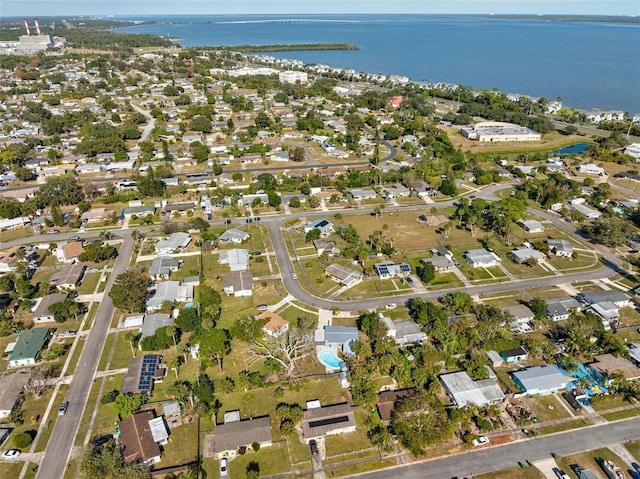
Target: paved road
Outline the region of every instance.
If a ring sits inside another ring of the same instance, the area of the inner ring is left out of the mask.
[[[418,479],[430,478],[441,479],[481,474],[519,466],[517,462],[536,461],[550,458],[552,453],[565,456],[579,452],[603,448],[609,445],[640,439],[640,418],[633,419],[609,423],[499,446],[491,447],[445,458],[428,461],[417,464],[398,466],[388,469],[356,475],[364,479]]]
[[[37,479],[56,479],[63,478],[66,466],[69,462],[74,442],[95,375],[114,311],[114,307],[108,293],[117,275],[127,270],[131,257],[134,241],[129,231],[116,232],[116,235],[124,237],[124,241],[106,286],[104,297],[100,304],[79,360],[72,382],[65,399],[69,402],[68,412],[57,420],[48,443],[45,457],[38,470]]]
[[[132,108],[144,116],[149,120],[143,130],[141,138],[138,140],[141,142],[146,141],[149,136],[155,127],[156,119],[151,115],[149,111],[143,109],[139,106],[133,103],[131,103]]]

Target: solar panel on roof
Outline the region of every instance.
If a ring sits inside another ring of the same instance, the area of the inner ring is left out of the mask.
[[[340,423],[349,422],[349,417],[346,415],[340,416],[314,421],[309,421],[309,426],[313,428],[317,427],[321,427],[329,425],[340,424]]]
[[[410,265],[405,264],[401,264],[400,266],[402,271],[405,272],[410,272],[411,270],[409,266]]]

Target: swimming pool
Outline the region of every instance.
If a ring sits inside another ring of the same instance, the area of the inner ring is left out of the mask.
[[[338,369],[342,366],[342,361],[331,351],[326,350],[319,353],[318,357],[321,363],[331,368]]]

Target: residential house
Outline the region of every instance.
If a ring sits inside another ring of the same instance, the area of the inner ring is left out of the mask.
[[[248,239],[249,239],[250,235],[249,233],[236,229],[231,228],[227,230],[221,234],[218,240],[223,243],[234,243],[239,244]]]
[[[452,252],[447,249],[447,247],[443,246],[436,246],[438,247],[431,248],[430,251],[433,255],[437,256],[441,256],[446,258],[452,261],[454,261],[454,257]]]
[[[147,312],[153,312],[162,308],[164,302],[167,301],[173,305],[177,302],[183,303],[192,301],[194,297],[194,289],[193,285],[184,284],[178,281],[166,281],[156,285],[155,293],[147,300],[146,306]]]
[[[120,432],[120,441],[122,448],[122,453],[125,465],[140,463],[147,466],[151,466],[161,461],[161,451],[159,446],[153,436],[149,422],[154,419],[154,412],[150,410],[146,410],[132,415],[119,422],[118,428]]]
[[[521,264],[530,261],[534,261],[537,263],[544,261],[546,259],[546,255],[540,251],[526,246],[517,248],[511,251],[511,254],[516,262]]]
[[[181,263],[173,256],[157,256],[153,261],[149,269],[149,276],[154,280],[159,280],[168,279],[172,272],[177,272]]]
[[[181,421],[182,413],[180,404],[177,400],[173,399],[171,400],[167,400],[162,402],[163,410],[163,415],[170,429],[178,426],[182,424],[182,419]]]
[[[523,362],[527,360],[528,356],[527,352],[520,346],[519,347],[512,349],[505,350],[500,353],[500,355],[504,360],[508,364],[519,363]]]
[[[37,304],[37,305],[33,311],[32,320],[37,324],[45,322],[50,322],[54,321],[54,314],[49,309],[51,305],[65,301],[68,297],[67,293],[54,293],[44,296]]]
[[[420,261],[424,264],[432,264],[436,272],[446,272],[450,271],[455,266],[454,262],[450,259],[444,256],[433,256],[435,257],[421,259]]]
[[[304,228],[304,232],[305,234],[309,232],[314,229],[318,229],[322,237],[329,236],[334,231],[334,227],[333,223],[326,219],[318,219],[306,224]]]
[[[84,251],[83,243],[80,241],[72,241],[64,244],[56,249],[56,256],[59,262],[66,263],[66,264],[75,262],[78,258]]]
[[[177,232],[172,234],[169,238],[158,241],[155,246],[155,250],[158,255],[170,255],[174,254],[177,250],[183,250],[187,248],[191,242],[191,238],[189,234],[182,232]]]
[[[154,354],[145,354],[136,357],[130,360],[127,372],[124,378],[121,390],[123,394],[133,394],[144,393],[150,396],[153,390],[155,382],[161,382],[166,375],[167,371],[166,367],[161,362],[161,356]]]
[[[571,258],[573,254],[573,247],[571,243],[567,240],[559,239],[548,239],[547,244],[549,248],[549,254],[561,257],[566,257]]]
[[[387,336],[394,340],[398,346],[404,346],[408,344],[419,344],[427,341],[427,336],[416,322],[412,320],[398,321],[394,321],[384,315],[380,318],[387,328]]]
[[[566,388],[575,378],[567,376],[561,369],[556,366],[540,366],[529,368],[514,372],[511,374],[517,386],[527,395],[546,395],[555,393]]]
[[[374,189],[353,189],[348,191],[354,200],[358,201],[366,199],[374,199],[378,196]]]
[[[149,420],[148,424],[154,441],[159,445],[166,445],[168,442],[169,434],[163,417],[158,417],[153,419]]]
[[[354,327],[328,325],[321,329],[315,330],[315,342],[330,347],[334,347],[339,349],[344,353],[351,356],[354,354],[351,349],[351,346],[353,342],[358,340],[358,329]]]
[[[269,416],[259,417],[241,421],[238,414],[238,420],[235,420],[216,425],[214,436],[214,453],[217,458],[227,457],[233,458],[241,447],[250,448],[255,442],[262,447],[267,447],[272,445],[272,436],[271,425]]]
[[[404,263],[396,263],[389,261],[387,262],[377,263],[373,266],[375,274],[381,279],[389,279],[406,278],[411,275],[411,268],[408,264]]]
[[[625,380],[630,381],[640,379],[640,369],[634,365],[631,361],[621,356],[617,357],[611,354],[602,354],[594,357],[594,361],[587,366],[594,374],[596,378],[600,378],[604,381],[605,385],[610,385],[613,379],[618,375],[622,376]]]
[[[550,298],[546,300],[547,307],[546,314],[548,318],[554,321],[564,320],[568,319],[572,310],[579,311],[581,310],[581,306],[579,302],[572,297],[559,297],[557,298]]]
[[[142,218],[155,215],[155,206],[151,205],[146,206],[142,205],[143,206],[138,206],[128,207],[124,209],[123,214],[125,218],[130,218],[135,215],[138,218]]]
[[[281,335],[289,329],[289,323],[277,314],[273,312],[269,311],[264,311],[258,315],[254,319],[257,321],[266,321],[262,328],[264,332],[268,335],[272,337],[277,337]]]
[[[0,274],[10,272],[15,270],[18,263],[22,261],[27,261],[35,255],[35,251],[31,250],[25,250],[25,256],[21,260],[21,255],[17,253],[25,247],[16,245],[5,251],[0,254]]]
[[[430,183],[422,181],[416,181],[412,183],[411,187],[416,193],[419,198],[423,200],[428,197],[433,196],[437,193],[437,190],[432,187]]]
[[[640,344],[636,343],[631,343],[633,344],[630,344],[627,351],[629,355],[629,356],[636,366],[640,367]]]
[[[590,291],[579,294],[579,298],[585,301],[591,305],[604,302],[610,302],[615,304],[619,308],[632,306],[632,298],[627,294],[617,290],[605,290],[601,291]]]
[[[75,290],[77,285],[81,282],[86,270],[86,266],[79,264],[66,264],[55,277],[55,286],[59,289],[64,289]]]
[[[190,212],[194,212],[197,205],[193,202],[183,202],[169,205],[169,204],[162,206],[161,213],[162,216],[184,215]]]
[[[578,172],[586,174],[602,176],[606,175],[605,174],[605,170],[602,168],[594,164],[590,163],[588,164],[582,164],[578,166]]]
[[[322,256],[325,252],[330,257],[331,257],[340,253],[340,250],[336,247],[335,242],[320,238],[313,241],[313,245],[317,252],[318,256]]]
[[[222,277],[223,283],[223,290],[228,295],[232,295],[236,297],[247,296],[251,296],[253,288],[253,276],[251,272],[247,271],[237,271],[226,274]]]
[[[50,337],[50,332],[48,328],[34,328],[21,332],[14,348],[9,357],[9,366],[15,367],[35,364],[39,358],[42,350],[47,343]]]
[[[487,406],[487,405],[501,402],[505,397],[496,379],[487,379],[475,381],[464,371],[460,371],[452,373],[440,375],[440,380],[445,390],[453,402],[459,407],[463,407],[470,404],[478,406]]]
[[[336,263],[337,264],[332,264],[326,267],[325,274],[344,286],[347,287],[351,287],[361,282],[363,278],[363,274],[360,272],[355,270]]]
[[[163,327],[169,326],[173,326],[174,322],[174,318],[171,315],[162,313],[156,313],[154,314],[148,314],[144,316],[143,324],[141,329],[140,336],[140,340],[144,339],[144,338],[149,336],[153,336],[157,330]]]
[[[0,378],[0,420],[10,416],[22,394],[24,386],[29,382],[30,374],[25,372],[16,372],[9,374],[3,374]],[[2,442],[0,438],[0,444]]]
[[[510,324],[511,330],[525,332],[532,331],[530,326],[534,319],[534,314],[529,307],[523,304],[518,304],[510,306],[504,307],[501,309],[506,313],[510,314],[513,318],[513,320]]]
[[[383,190],[386,198],[389,199],[395,199],[401,197],[408,197],[410,194],[410,189],[399,183],[389,187],[385,187]]]
[[[389,424],[393,418],[393,413],[397,405],[407,400],[412,399],[417,396],[421,391],[417,388],[409,388],[409,389],[386,391],[378,393],[378,400],[376,406],[380,418],[384,424]]]
[[[490,252],[483,248],[466,251],[464,257],[470,264],[474,268],[482,267],[484,268],[496,266],[502,261],[494,252]]]
[[[248,269],[248,259],[249,255],[247,249],[233,249],[229,250],[220,251],[219,256],[219,264],[224,264],[229,265],[231,271],[243,271]]]
[[[312,440],[319,440],[325,438],[326,436],[350,433],[356,431],[356,422],[353,409],[350,405],[345,403],[329,406],[308,408],[303,412],[302,429],[302,437],[304,442],[308,444]]]
[[[85,221],[88,223],[96,223],[101,221],[105,218],[107,214],[105,208],[92,208],[81,215],[81,220]]]
[[[580,214],[586,218],[586,219],[591,220],[599,218],[602,214],[602,213],[586,205],[583,198],[576,199],[571,202],[570,209]],[[580,202],[576,200],[583,200]]]
[[[535,220],[522,220],[517,223],[528,233],[540,233],[544,231],[544,227],[539,221]]]

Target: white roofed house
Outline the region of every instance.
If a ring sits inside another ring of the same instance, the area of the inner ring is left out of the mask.
[[[538,263],[546,259],[546,255],[540,251],[533,248],[525,247],[515,248],[511,253],[517,263],[525,263],[529,261],[534,261]]]
[[[305,234],[314,229],[319,229],[321,236],[325,237],[329,235],[334,232],[334,227],[333,223],[326,219],[317,219],[305,225],[304,230]]]
[[[582,164],[578,166],[578,172],[586,174],[602,176],[606,175],[605,174],[605,170],[602,168],[597,166],[597,165],[591,163],[589,164]]]
[[[504,312],[509,314],[513,317],[513,321],[510,324],[511,329],[523,332],[531,331],[531,327],[530,325],[533,321],[535,316],[533,312],[530,308],[523,304],[518,304],[516,305],[508,306],[501,308]]]
[[[155,247],[156,252],[160,255],[170,255],[174,253],[179,250],[183,250],[188,247],[191,242],[191,238],[189,234],[182,232],[178,232],[172,234],[169,238],[158,241]]]
[[[535,220],[523,220],[518,222],[518,226],[519,225],[528,233],[539,233],[544,231],[544,227],[539,221]]]
[[[394,340],[398,346],[404,346],[408,344],[417,344],[425,342],[428,338],[419,325],[412,320],[400,321],[394,321],[385,316],[382,316],[382,321],[387,328],[387,336]]]
[[[227,230],[221,234],[217,241],[224,243],[234,243],[239,244],[246,240],[250,237],[249,233],[236,229],[232,228]]]
[[[541,366],[537,367],[533,367],[512,373],[512,377],[517,386],[521,388],[527,395],[548,395],[567,388],[570,383],[576,379],[565,375],[563,371],[556,366]]]
[[[245,249],[237,249],[226,250],[220,251],[219,256],[219,264],[224,264],[229,265],[231,271],[243,271],[248,269],[248,251]]]
[[[466,251],[464,255],[465,258],[470,264],[473,268],[484,267],[490,267],[498,265],[502,261],[494,252],[490,252],[483,248]]]
[[[463,407],[467,405],[485,406],[501,402],[505,397],[496,379],[486,379],[474,381],[465,371],[451,373],[440,375],[440,380],[445,390],[454,403],[459,407]]]
[[[178,302],[183,302],[192,301],[194,296],[194,290],[193,285],[187,285],[177,281],[166,281],[161,283],[157,284],[155,292],[147,301],[146,306],[147,312],[152,312],[160,310],[164,302],[167,301],[172,305]]]

